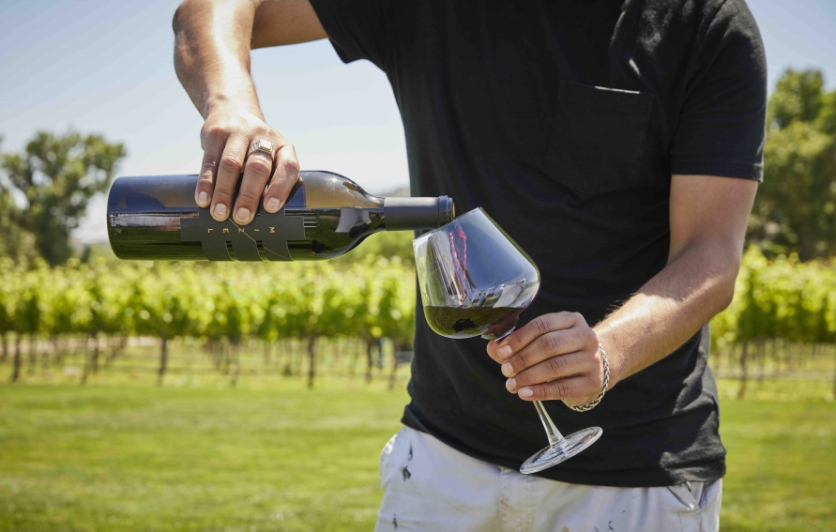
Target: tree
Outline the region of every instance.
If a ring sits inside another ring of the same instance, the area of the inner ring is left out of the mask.
[[[52,265],[63,264],[72,254],[70,243],[70,234],[78,225],[86,210],[88,200],[97,193],[106,191],[112,178],[117,164],[126,154],[123,144],[111,144],[99,135],[83,136],[74,132],[59,136],[40,131],[21,154],[4,154],[0,160],[0,167],[5,173],[8,182],[25,196],[27,204],[20,212],[18,218],[21,227],[34,235],[35,245],[41,256]]]
[[[19,223],[20,211],[13,198],[11,192],[0,183],[0,256],[7,257],[17,260],[23,258],[33,259],[36,255],[34,251],[34,239],[31,234],[21,228]]]
[[[767,252],[785,254],[796,252],[802,260],[836,255],[836,92],[825,93],[822,73],[814,70],[800,71],[788,70],[779,81],[769,103],[765,157],[764,181],[759,190],[749,229],[749,237]]]
[[[34,259],[37,255],[34,250],[34,239],[32,235],[20,227],[20,209],[16,203],[11,192],[10,185],[0,178],[0,257],[9,257],[15,260],[24,259]],[[0,143],[2,143],[2,136],[0,136]]]
[[[19,380],[21,371],[22,363],[21,343],[23,335],[29,334],[29,367],[30,373],[34,373],[36,361],[35,337],[41,327],[41,320],[43,313],[42,297],[43,289],[47,282],[48,272],[40,260],[36,269],[26,272],[18,271],[18,275],[5,281],[10,283],[13,288],[17,293],[13,295],[15,306],[11,309],[12,325],[16,332],[12,374],[11,379],[13,383]]]
[[[2,344],[2,351],[0,351],[0,364],[4,364],[9,354],[8,339],[8,333],[15,331],[15,324],[13,314],[16,302],[15,300],[17,283],[15,283],[16,278],[11,262],[8,258],[0,257],[0,270],[4,273],[3,282],[0,282],[0,344]]]

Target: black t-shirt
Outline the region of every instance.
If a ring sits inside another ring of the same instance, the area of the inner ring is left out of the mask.
[[[451,195],[461,213],[481,205],[538,264],[542,278],[539,294],[520,322],[555,311],[580,311],[592,326],[665,267],[670,246],[669,201],[672,174],[705,175],[761,180],[766,100],[765,57],[756,24],[743,0],[527,0],[522,2],[426,0],[315,0],[311,1],[338,54],[346,62],[367,58],[384,71],[391,83],[405,129],[412,193],[416,196]],[[707,363],[708,327],[671,355],[613,387],[599,406],[587,413],[573,412],[560,402],[547,402],[547,409],[564,435],[592,425],[604,428],[602,439],[570,461],[539,473],[544,477],[572,483],[617,486],[655,486],[719,478],[725,473],[725,451],[718,436],[718,393]],[[419,307],[409,403],[402,422],[434,436],[466,454],[513,469],[546,444],[545,434],[532,405],[507,392],[499,365],[488,357],[484,339],[450,340],[430,331]]]

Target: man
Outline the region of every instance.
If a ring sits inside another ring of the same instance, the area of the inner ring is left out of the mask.
[[[377,530],[717,530],[725,452],[718,435],[717,391],[707,363],[709,319],[730,303],[741,256],[745,228],[762,169],[766,92],[765,58],[757,28],[743,0],[548,0],[456,2],[448,0],[185,0],[175,15],[176,65],[180,79],[206,120],[200,136],[205,155],[195,199],[216,217],[249,224],[260,200],[268,212],[278,211],[298,176],[299,164],[292,144],[263,120],[249,72],[249,49],[329,38],[343,61],[370,60],[388,75],[404,122],[413,195],[454,197],[461,212],[481,206],[533,257],[543,275],[540,292],[515,333],[496,345],[479,339],[453,341],[434,335],[418,311],[414,359],[403,429],[385,446],[380,466],[385,493]],[[577,457],[532,477],[519,474],[520,463],[546,443],[532,400],[541,400],[565,434],[593,425],[605,429],[602,438]],[[258,139],[273,143],[275,153],[248,152]],[[243,169],[240,194],[232,196]],[[584,413],[568,408],[597,405]]]

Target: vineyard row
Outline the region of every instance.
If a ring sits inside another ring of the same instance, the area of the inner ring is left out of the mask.
[[[175,339],[197,339],[208,345],[236,347],[251,339],[266,344],[290,340],[308,346],[311,383],[314,375],[314,347],[317,340],[348,338],[363,342],[371,352],[385,337],[395,353],[411,350],[415,307],[415,284],[413,267],[397,258],[368,257],[352,264],[327,262],[279,264],[112,263],[103,261],[87,264],[72,262],[61,268],[29,267],[0,260],[0,334],[2,338],[2,360],[15,359],[14,379],[19,375],[21,340],[60,343],[61,338],[88,338],[95,347],[105,338],[116,342],[133,337],[157,337],[160,342],[160,378],[165,372],[168,342]],[[712,342],[716,351],[736,353],[744,372],[750,344],[755,352],[779,340],[784,344],[820,346],[836,344],[836,262],[800,262],[793,257],[768,260],[754,247],[745,254],[732,306],[712,320]]]

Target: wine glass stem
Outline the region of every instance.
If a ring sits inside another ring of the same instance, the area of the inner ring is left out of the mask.
[[[554,424],[543,405],[540,401],[533,401],[534,405],[540,417],[542,423],[547,434],[550,446],[555,446],[560,445],[565,442],[565,440]]]
[[[562,444],[566,441],[549,416],[543,404],[539,401],[533,401],[534,405],[540,418],[548,437],[550,446],[557,446]],[[513,328],[492,341],[499,343],[504,338],[512,333],[514,330]]]

